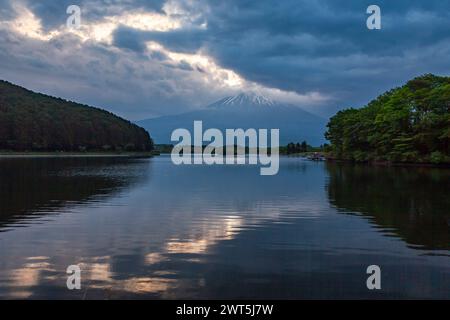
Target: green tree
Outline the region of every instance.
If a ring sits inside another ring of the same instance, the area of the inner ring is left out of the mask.
[[[132,123],[104,110],[75,103],[33,92],[4,81],[0,81],[0,150],[31,151],[87,151],[91,150],[100,151],[110,150],[149,151],[153,149],[153,142],[148,132]]]
[[[358,109],[352,108],[340,111],[330,119],[325,136],[331,143],[332,154],[339,158],[361,161],[374,160],[385,160],[399,162],[433,162],[446,163],[450,162],[450,77],[440,77],[429,74],[409,81],[405,86],[388,91],[362,108]]]

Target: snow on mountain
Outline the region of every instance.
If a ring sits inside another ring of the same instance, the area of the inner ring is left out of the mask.
[[[274,106],[276,103],[272,100],[262,95],[257,94],[252,92],[253,93],[241,93],[237,95],[224,98],[208,106],[210,108],[218,108],[228,106],[247,106],[251,105],[256,106]]]
[[[148,130],[156,144],[172,143],[170,140],[172,131],[179,128],[185,128],[192,131],[194,121],[199,120],[203,121],[203,125],[204,129],[211,128],[216,128],[221,130],[242,128],[243,129],[253,128],[256,129],[280,129],[280,142],[283,146],[290,142],[300,142],[304,140],[313,145],[317,146],[325,142],[324,136],[326,120],[320,117],[310,113],[296,106],[275,101],[261,95],[253,93],[242,93],[235,96],[224,98],[210,105],[203,109],[176,115],[167,116],[139,121],[137,124]]]

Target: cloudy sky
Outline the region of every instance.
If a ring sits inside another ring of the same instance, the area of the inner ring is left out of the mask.
[[[279,100],[294,103],[313,112],[327,116],[344,107],[361,106],[384,91],[402,84],[410,78],[426,73],[450,75],[450,1],[442,0],[282,0],[148,0],[0,0],[0,78],[34,90],[101,107],[133,120],[178,113],[202,107],[223,97],[244,91],[254,91]],[[367,7],[372,4],[380,5],[382,12],[382,30],[368,30],[366,26]],[[74,4],[81,8],[81,26],[79,30],[66,28],[67,7]]]

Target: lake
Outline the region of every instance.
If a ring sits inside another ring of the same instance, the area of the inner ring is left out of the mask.
[[[406,167],[376,167],[308,161],[294,157],[281,157],[278,176],[259,176],[259,167],[246,165],[224,166],[174,166],[168,155],[154,158],[87,157],[0,157],[0,299],[117,299],[121,298],[170,299],[208,299],[251,298],[298,299],[373,298],[427,298],[450,299],[450,169]],[[81,267],[81,290],[68,290],[66,268],[75,264]],[[368,265],[378,265],[381,270],[381,290],[367,290]]]

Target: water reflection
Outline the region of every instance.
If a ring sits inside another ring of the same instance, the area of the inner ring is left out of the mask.
[[[15,214],[5,216],[3,225],[9,232],[0,233],[0,298],[68,298],[72,299],[157,298],[340,298],[373,297],[365,288],[365,270],[361,266],[379,263],[392,279],[383,284],[386,297],[446,297],[448,256],[422,256],[426,250],[406,247],[398,237],[386,237],[387,232],[398,232],[394,225],[384,225],[373,219],[384,233],[376,231],[359,213],[372,217],[366,203],[354,200],[355,194],[361,197],[361,183],[377,186],[375,182],[345,169],[293,158],[282,158],[279,175],[271,177],[261,177],[257,168],[246,166],[174,166],[167,156],[149,160],[129,159],[26,159],[15,164],[3,162],[2,177],[18,194],[3,196],[2,206]],[[76,263],[82,267],[82,291],[66,290],[66,267]],[[445,207],[449,204],[438,197],[428,204]],[[414,286],[405,289],[402,280],[414,278]],[[393,193],[385,183],[380,187],[389,195]],[[27,178],[17,172],[29,167]],[[445,249],[440,239],[433,248]],[[445,186],[447,180],[438,180],[438,184]],[[19,228],[25,220],[29,228]],[[352,185],[352,191],[339,193]],[[384,172],[378,172],[374,178],[378,179]]]
[[[0,157],[0,231],[7,225],[14,222],[15,226],[22,225],[30,218],[42,215],[54,213],[69,205],[82,204],[86,202],[102,201],[102,198],[110,196],[125,188],[144,180],[148,177],[149,167],[146,162],[137,159],[133,160],[117,157],[61,157],[57,158],[47,157]]]
[[[314,218],[324,214],[323,209],[311,202],[305,185],[301,183],[284,188],[285,178],[298,169],[305,173],[302,167],[290,161],[286,172],[271,180],[272,186],[263,188],[257,186],[264,181],[255,169],[242,166],[227,169],[216,167],[174,167],[168,159],[163,157],[147,161],[135,161],[127,159],[22,159],[18,161],[5,161],[0,165],[5,189],[16,188],[16,195],[4,193],[4,207],[8,206],[8,213],[2,221],[14,232],[2,241],[9,247],[0,254],[3,259],[0,263],[8,273],[0,275],[4,296],[31,297],[111,298],[131,295],[145,295],[149,297],[162,297],[179,296],[181,288],[191,288],[203,283],[202,277],[192,273],[198,264],[208,263],[208,258],[222,242],[232,240],[240,233],[260,228],[269,223],[279,223],[283,216],[287,224],[292,217]],[[65,289],[65,268],[71,264],[80,264],[88,283],[87,293],[77,295]],[[21,234],[17,232],[18,221],[52,212],[56,213],[71,212],[53,221],[45,220],[46,215],[34,221],[32,230]],[[24,258],[32,256],[36,251],[46,257],[45,265],[30,265]],[[20,283],[14,279],[17,273],[29,273],[33,280]],[[158,173],[149,179],[148,170],[155,165]],[[125,189],[131,189],[122,196],[118,196]],[[309,174],[316,175],[318,171],[310,170]],[[31,246],[29,238],[36,239]],[[13,255],[20,257],[9,260]]]
[[[450,249],[450,198],[448,194],[450,187],[450,171],[445,169],[431,168],[401,167],[374,167],[362,165],[347,165],[329,163],[326,167],[329,174],[329,182],[327,188],[330,202],[345,213],[366,215],[386,235],[398,236],[413,247],[428,249]]]

